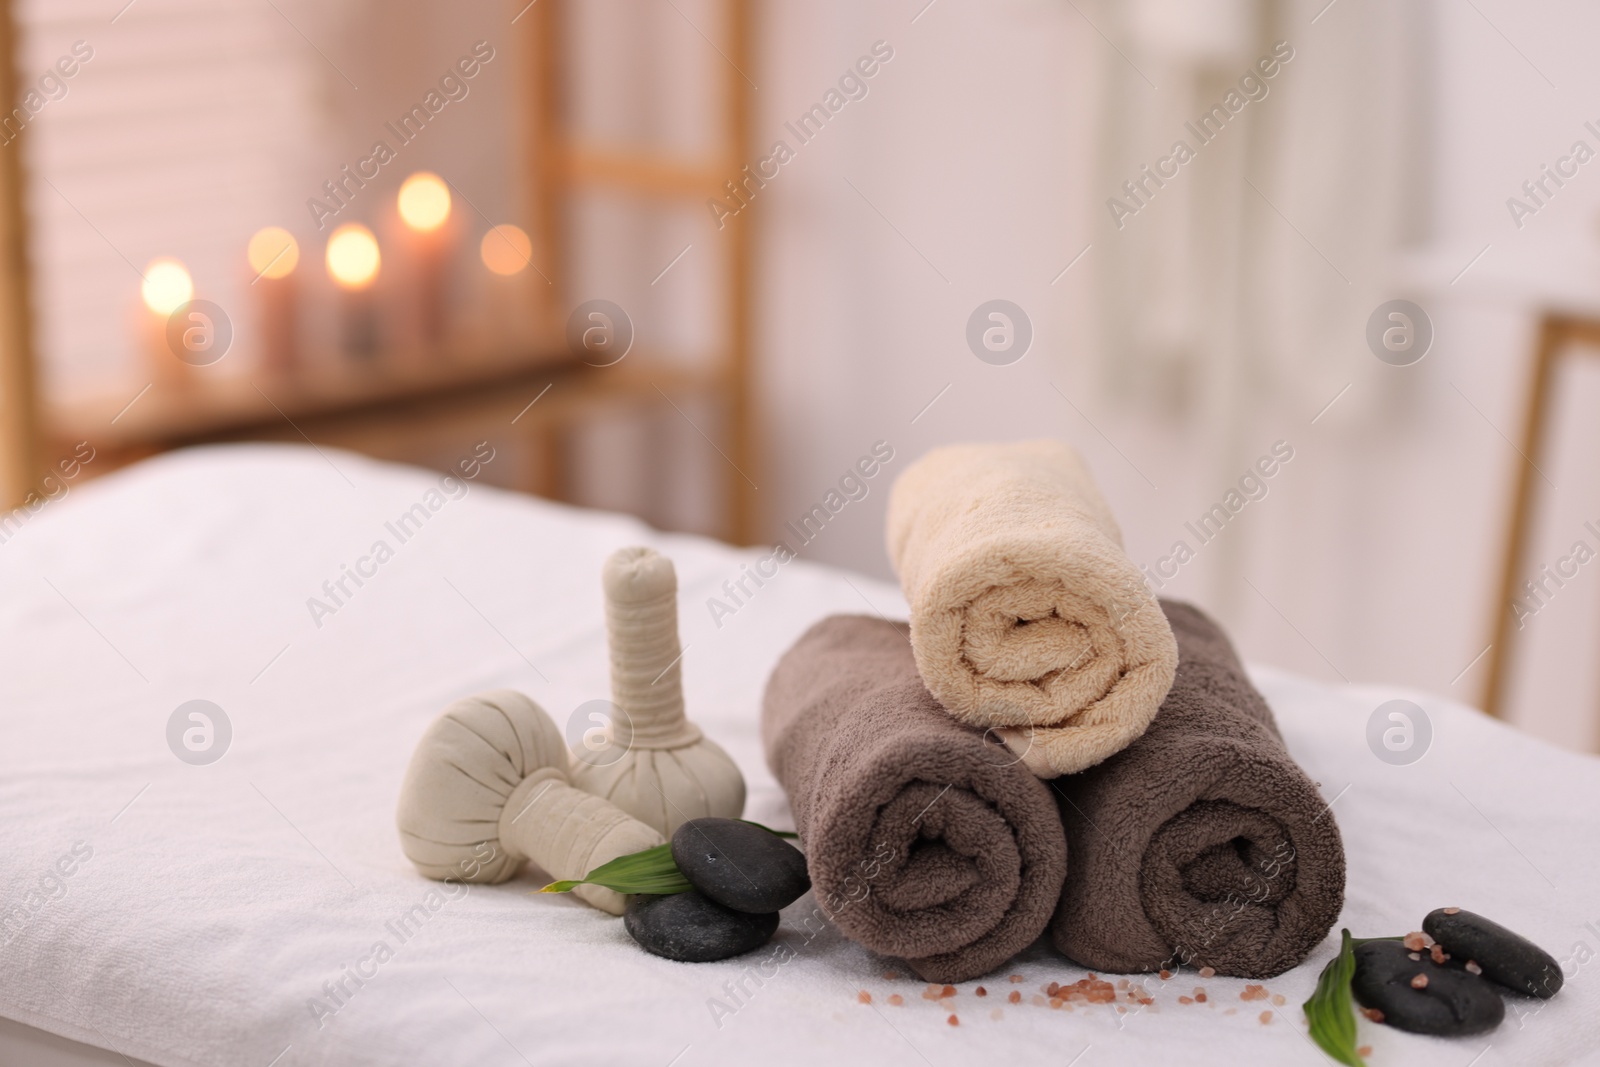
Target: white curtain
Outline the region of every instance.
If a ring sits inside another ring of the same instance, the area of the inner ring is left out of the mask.
[[[1350,380],[1351,325],[1387,297],[1396,252],[1421,236],[1427,220],[1417,206],[1424,146],[1417,143],[1427,62],[1420,44],[1423,9],[1419,0],[1307,0],[1134,0],[1101,5],[1094,18],[1126,58],[1107,62],[1101,152],[1105,193],[1133,204],[1122,188],[1182,139],[1196,148],[1196,158],[1145,199],[1147,203],[1117,229],[1107,208],[1107,257],[1101,258],[1109,380],[1120,394],[1161,400],[1177,411],[1222,414],[1248,396],[1317,404]],[[1293,52],[1253,99],[1204,145],[1190,132],[1201,116],[1239,90],[1239,81],[1276,48]]]
[[[1348,384],[1355,385],[1382,368],[1363,343],[1365,320],[1375,306],[1392,296],[1398,252],[1422,236],[1428,220],[1419,206],[1426,146],[1419,143],[1428,71],[1423,0],[1106,0],[1085,10],[1119,51],[1105,66],[1100,155],[1105,207],[1100,232],[1106,255],[1098,258],[1105,380],[1114,398],[1191,423],[1208,448],[1207,463],[1223,485],[1259,451],[1262,413],[1297,413],[1309,420]],[[1341,418],[1370,417],[1396,395],[1393,390],[1353,388],[1340,398]],[[1144,176],[1182,140],[1196,155],[1159,186]],[[1202,115],[1244,101],[1204,142],[1195,134]],[[1135,213],[1112,207],[1113,196]]]

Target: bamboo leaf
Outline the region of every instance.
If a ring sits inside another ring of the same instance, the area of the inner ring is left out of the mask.
[[[592,870],[582,879],[551,882],[539,892],[563,894],[582,884],[599,885],[624,894],[670,895],[686,891],[692,887],[678,869],[672,858],[669,844],[663,844],[614,859]]]
[[[542,888],[540,893],[566,893],[583,884],[595,884],[626,894],[672,895],[689,890],[692,886],[679,870],[671,854],[671,845],[667,843],[616,858],[588,872],[584,878],[555,881]],[[778,831],[748,820],[740,820],[780,837],[796,838],[795,832]]]
[[[1364,1067],[1364,1062],[1357,1049],[1357,1025],[1352,1006],[1351,981],[1355,970],[1354,942],[1347,929],[1341,931],[1341,947],[1337,956],[1324,967],[1312,996],[1303,1005],[1313,1041],[1335,1060],[1350,1067]]]

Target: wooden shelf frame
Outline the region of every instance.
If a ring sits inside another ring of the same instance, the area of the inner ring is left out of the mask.
[[[536,244],[544,251],[543,270],[549,279],[546,320],[551,330],[561,330],[572,296],[565,283],[573,199],[590,191],[605,190],[653,201],[698,203],[721,194],[724,183],[737,177],[744,162],[752,160],[753,87],[743,72],[753,67],[756,29],[754,0],[723,0],[722,85],[721,138],[707,159],[686,161],[632,148],[589,144],[569,125],[567,21],[567,0],[543,0],[528,11],[529,54],[534,57],[533,106],[530,110],[529,149],[534,159]],[[737,544],[750,544],[760,530],[755,494],[760,461],[754,414],[754,239],[751,212],[742,211],[726,220],[722,242],[727,254],[726,287],[721,303],[726,309],[722,350],[705,379],[718,383],[715,391],[726,420],[724,490],[728,502],[723,537]]]
[[[44,472],[40,464],[48,450],[88,439],[100,453],[95,474],[169,448],[209,442],[266,439],[336,441],[403,437],[408,421],[430,421],[452,413],[463,418],[526,403],[530,391],[549,386],[551,394],[515,420],[516,432],[540,461],[537,473],[520,487],[548,496],[565,497],[564,458],[573,431],[606,405],[660,403],[676,395],[710,398],[722,415],[721,456],[708,457],[721,469],[726,509],[719,534],[736,543],[749,543],[758,531],[753,476],[759,468],[753,402],[754,295],[751,211],[729,218],[720,242],[728,257],[722,343],[716,353],[689,370],[640,350],[618,367],[590,368],[565,349],[563,339],[572,297],[569,268],[575,198],[600,189],[651,203],[698,202],[714,195],[751,155],[752,89],[742,72],[754,66],[754,0],[723,0],[721,136],[708,158],[684,161],[625,146],[587,145],[568,124],[571,49],[566,46],[566,0],[540,0],[521,21],[528,36],[528,185],[537,269],[548,282],[537,318],[542,344],[493,353],[389,354],[373,367],[322,365],[288,375],[211,379],[182,366],[158,379],[125,411],[126,398],[97,398],[47,406],[40,399],[30,300],[25,203],[24,138],[0,150],[0,508],[18,505]],[[0,77],[14,87],[15,34],[10,0],[0,0]]]

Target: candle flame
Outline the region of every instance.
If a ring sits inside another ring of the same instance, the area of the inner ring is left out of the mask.
[[[531,243],[527,234],[516,225],[502,224],[492,227],[482,238],[480,249],[482,261],[491,272],[503,276],[510,276],[523,270],[530,264]]]
[[[360,223],[347,223],[337,228],[329,238],[326,251],[326,265],[330,275],[343,288],[354,290],[364,289],[372,283],[379,271],[381,258],[378,244],[372,232]]]
[[[451,209],[451,198],[448,186],[438,175],[430,172],[417,172],[408,177],[401,186],[398,196],[398,208],[402,219],[410,229],[422,232],[429,232],[437,229],[448,219]]]
[[[292,272],[298,264],[299,254],[298,244],[290,233],[281,227],[269,226],[258,231],[251,237],[247,249],[247,257],[251,268],[257,276],[272,279],[283,278]]]
[[[182,263],[175,259],[159,258],[150,263],[145,270],[141,291],[144,302],[151,311],[161,315],[168,315],[193,298],[194,287],[191,276]]]

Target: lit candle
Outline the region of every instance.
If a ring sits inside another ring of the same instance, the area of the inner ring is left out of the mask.
[[[369,358],[376,353],[378,346],[376,310],[373,300],[372,287],[380,269],[381,259],[377,242],[370,229],[358,223],[348,223],[337,228],[330,237],[326,249],[326,264],[329,274],[342,291],[341,310],[342,346],[352,356]]]
[[[152,261],[143,272],[141,296],[148,313],[142,316],[143,343],[146,357],[156,373],[172,378],[180,376],[184,362],[168,347],[167,324],[172,313],[193,298],[194,288],[191,276],[183,264],[175,259],[162,257]]]
[[[294,371],[299,359],[299,325],[297,288],[293,274],[299,259],[299,249],[294,237],[284,228],[269,226],[258,231],[248,242],[247,257],[253,276],[251,284],[256,288],[262,366],[271,374],[285,374]]]
[[[399,189],[397,204],[400,217],[409,234],[408,243],[411,247],[416,289],[414,303],[418,337],[426,347],[436,348],[444,334],[445,304],[445,268],[449,250],[449,232],[446,225],[451,215],[451,197],[449,187],[439,176],[430,172],[417,172],[407,178]]]
[[[481,319],[487,344],[493,347],[508,342],[519,344],[532,339],[534,302],[528,292],[528,276],[526,272],[531,263],[531,240],[521,228],[510,224],[493,226],[485,233],[480,244],[480,255],[483,263],[492,276],[485,287],[486,307]]]

